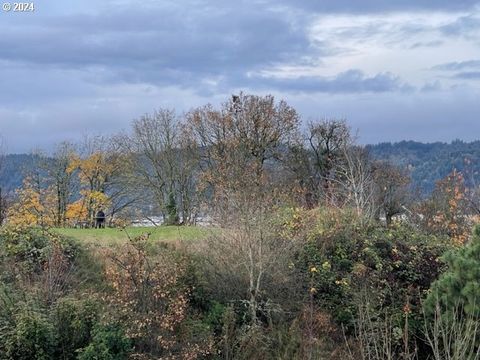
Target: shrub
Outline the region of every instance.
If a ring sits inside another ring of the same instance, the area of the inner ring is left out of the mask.
[[[2,228],[0,231],[0,255],[4,260],[9,259],[21,270],[26,273],[39,273],[42,268],[42,264],[46,259],[49,249],[50,242],[48,236],[36,229],[30,228],[21,229],[13,228]]]
[[[26,308],[21,310],[15,317],[15,326],[0,332],[0,343],[3,343],[3,347],[4,357],[8,359],[27,360],[43,360],[54,359],[53,355],[56,345],[54,328],[45,316],[31,309]]]
[[[92,299],[82,300],[78,300],[67,298],[63,298],[55,306],[52,312],[52,319],[57,335],[57,346],[56,357],[63,359],[76,359],[76,350],[86,347],[92,339],[92,333],[99,320],[100,312],[100,305]]]
[[[390,228],[369,225],[351,227],[347,225],[336,232],[329,234],[327,240],[323,235],[312,236],[306,243],[302,260],[302,265],[308,279],[312,277],[316,300],[323,306],[331,310],[335,319],[346,326],[352,320],[358,304],[356,295],[363,289],[367,289],[372,294],[374,302],[380,307],[388,307],[398,314],[403,314],[405,306],[418,306],[420,302],[419,294],[427,290],[443,269],[443,264],[438,260],[448,247],[448,242],[434,236],[428,235],[405,225],[400,225]]]
[[[60,249],[62,254],[69,262],[73,261],[78,250],[76,243],[69,239],[54,233],[51,233],[41,229],[33,227],[23,227],[19,228],[3,227],[0,230],[0,259],[9,266],[13,266],[25,276],[31,276],[41,273],[44,267],[45,263],[56,249]],[[5,272],[12,273],[12,269],[8,268],[3,270],[5,276]],[[0,271],[2,271],[1,264]]]
[[[296,221],[303,226],[295,231],[294,236],[300,237],[297,241],[303,241],[304,247],[291,266],[301,270],[303,274],[303,289],[306,299],[311,296],[315,305],[322,311],[329,313],[337,327],[343,327],[349,335],[354,333],[359,320],[359,308],[368,302],[369,314],[377,323],[388,322],[398,333],[396,337],[392,337],[393,348],[401,349],[404,331],[411,334],[407,341],[416,342],[416,335],[421,335],[424,328],[421,298],[446,267],[439,259],[445,252],[453,247],[448,238],[427,234],[407,224],[396,224],[389,228],[373,223],[360,223],[351,212],[316,210],[316,215],[312,218],[312,211],[306,215],[312,220],[306,222]]]
[[[132,345],[130,339],[127,338],[122,328],[117,325],[97,325],[93,332],[93,338],[90,344],[83,349],[79,351],[78,360],[122,360],[127,358],[132,349]]]
[[[109,253],[109,260],[106,267],[106,276],[112,291],[108,297],[108,301],[114,311],[111,315],[118,319],[125,327],[126,335],[133,340],[134,350],[137,355],[141,356],[147,354],[155,356],[177,356],[181,358],[191,358],[193,352],[198,354],[209,353],[209,340],[204,334],[195,338],[189,337],[185,327],[190,323],[188,317],[190,289],[182,282],[186,273],[186,264],[172,251],[165,249],[153,257],[149,256],[146,251],[146,241],[149,236],[140,236],[124,246],[119,253]]]

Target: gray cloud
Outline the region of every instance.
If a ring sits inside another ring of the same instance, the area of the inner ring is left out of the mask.
[[[470,9],[478,4],[478,0],[457,0],[453,1],[449,0],[407,0],[403,1],[397,0],[366,0],[358,1],[346,0],[326,1],[304,0],[283,0],[283,3],[304,8],[310,10],[321,12],[344,13],[372,13],[396,11],[429,10],[436,10],[457,11]]]
[[[469,61],[454,62],[450,62],[437,65],[433,67],[432,66],[432,70],[451,71],[458,71],[468,69],[480,69],[480,60],[467,60]]]
[[[331,93],[333,94],[342,93],[346,94],[351,93],[368,93],[399,92],[412,91],[413,87],[404,83],[397,77],[390,73],[381,73],[374,76],[366,76],[361,70],[350,70],[331,77],[308,76],[295,78],[255,78],[254,81],[258,81],[258,86],[286,92],[303,93]]]
[[[346,95],[331,95],[291,97],[291,103],[302,111],[306,118],[320,118],[324,117],[337,118],[346,118],[351,127],[359,132],[359,141],[365,144],[386,141],[414,140],[427,142],[444,141],[451,141],[457,138],[468,141],[477,140],[480,132],[480,124],[478,117],[480,106],[478,100],[479,92],[458,89],[453,91],[416,93],[412,94],[408,93],[397,94],[393,97],[386,93],[379,93],[364,95],[360,98],[354,94]]]
[[[480,78],[480,71],[468,71],[464,72],[461,72],[457,73],[452,77],[457,79],[472,80],[479,80]]]
[[[464,117],[471,119],[477,110],[476,100],[464,101],[465,91],[454,103],[448,102],[450,92],[458,95],[468,82],[459,80],[478,78],[476,60],[438,65],[434,70],[446,71],[461,83],[444,89],[435,79],[416,79],[414,66],[416,51],[429,51],[455,40],[454,36],[470,36],[469,41],[477,41],[474,36],[480,25],[473,9],[478,1],[424,0],[343,0],[333,1],[281,0],[239,0],[235,2],[220,0],[145,0],[141,2],[126,0],[73,0],[66,2],[38,0],[35,14],[0,14],[0,132],[6,136],[12,151],[25,151],[36,145],[47,147],[58,140],[79,138],[84,132],[111,133],[128,126],[131,119],[159,107],[175,107],[180,111],[209,102],[218,103],[233,92],[244,90],[256,93],[272,92],[297,106],[301,114],[344,115],[356,126],[367,129],[369,143],[388,138],[390,124],[399,138],[409,138],[415,126],[409,119],[411,127],[400,125],[402,116],[416,118],[422,125],[418,135],[427,137],[427,129],[438,131],[438,118],[448,136],[447,119]],[[383,12],[414,12],[427,10],[449,13],[459,10],[468,14],[440,28],[436,25],[397,17],[392,25]],[[334,28],[322,39],[312,37],[312,26],[330,13],[330,21],[336,18],[335,14],[362,15],[361,20],[349,26],[347,21]],[[406,49],[413,60],[404,66],[401,61],[381,64],[374,57],[377,50],[381,57],[384,48],[403,52],[399,58],[404,59]],[[359,45],[357,49],[348,48],[350,44]],[[308,74],[333,74],[327,77]],[[251,75],[269,73],[277,76]]]
[[[470,38],[468,37],[474,36],[473,32],[474,33],[480,29],[480,18],[470,14],[469,15],[461,17],[449,24],[445,25],[440,28],[441,32],[445,35],[452,36],[460,36]]]
[[[442,90],[442,85],[437,79],[437,81],[425,83],[420,90],[422,91],[420,92],[438,92]]]
[[[50,18],[45,21],[14,24],[6,27],[0,40],[0,59],[5,61],[68,68],[91,68],[108,69],[98,80],[108,81],[145,82],[156,84],[167,84],[175,82],[185,86],[191,86],[205,79],[231,77],[252,70],[294,59],[308,61],[309,56],[318,56],[321,50],[311,45],[303,27],[292,22],[267,8],[262,11],[244,6],[224,6],[210,13],[201,8],[188,8],[187,4],[176,6],[168,3],[153,12],[149,9],[125,9],[107,14],[95,15],[76,15]]]
[[[440,46],[445,42],[438,40],[432,40],[434,41],[422,42],[417,42],[411,45],[410,48],[410,49],[427,48],[436,47]]]
[[[244,78],[247,72],[253,72],[292,62],[296,64],[315,64],[339,51],[337,45],[311,41],[307,30],[312,20],[310,14],[303,11],[291,13],[292,9],[310,9],[327,12],[370,11],[434,8],[446,10],[472,7],[476,1],[406,1],[368,0],[364,2],[342,0],[333,2],[284,1],[285,9],[272,0],[242,1],[231,3],[218,0],[188,0],[179,4],[172,1],[147,2],[141,6],[125,3],[121,6],[111,6],[108,12],[94,13],[76,13],[65,15],[44,15],[38,18],[6,23],[0,39],[0,59],[5,62],[80,71],[97,83],[147,83],[159,86],[166,86],[173,83],[182,88],[194,88],[201,93],[209,95],[252,80]],[[293,91],[305,91],[340,92],[341,84],[353,86],[351,92],[403,90],[391,75],[380,74],[370,79],[349,79],[356,74],[352,72],[333,80],[303,77],[297,81],[269,80],[255,79],[262,87],[271,86],[284,89],[290,84]],[[410,24],[401,29],[389,27],[388,22],[369,26],[348,28],[337,34],[339,38],[367,39],[382,31],[394,42],[424,30],[423,25],[414,26]],[[417,42],[412,47],[437,46],[440,42],[436,40],[429,42]],[[87,2],[85,6],[93,6],[94,2]]]
[[[450,62],[437,65],[431,68],[432,70],[448,72],[454,74],[449,77],[454,79],[465,80],[480,80],[480,60],[468,60],[466,61],[454,62]]]
[[[142,83],[163,86],[174,84],[181,88],[192,89],[207,96],[240,86],[250,86],[253,82],[260,88],[282,89],[293,92],[371,92],[404,91],[409,87],[390,74],[380,74],[368,77],[358,71],[348,71],[332,78],[304,77],[293,80],[285,80],[262,78],[248,78],[246,74],[294,61],[296,65],[317,63],[323,57],[332,55],[335,50],[320,42],[314,42],[308,37],[309,15],[301,14],[291,18],[286,11],[274,8],[270,2],[258,2],[255,7],[245,1],[234,4],[190,0],[182,5],[166,2],[151,8],[122,7],[107,14],[89,14],[46,17],[47,19],[8,25],[0,39],[0,59],[9,64],[56,69],[56,73],[73,71],[85,78],[82,87],[86,84]],[[363,30],[361,36],[366,37],[376,30],[372,27]],[[41,81],[36,84],[45,84],[50,81]],[[349,29],[355,33],[359,29]]]

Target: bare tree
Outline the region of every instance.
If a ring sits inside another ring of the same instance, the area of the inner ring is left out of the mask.
[[[183,135],[179,120],[174,110],[160,109],[152,115],[146,115],[132,122],[132,134],[119,136],[117,140],[128,164],[131,183],[136,185],[138,189],[144,189],[154,198],[157,206],[167,218],[170,223],[178,223],[180,215],[184,223],[193,222],[195,209],[195,173],[197,169],[196,150]]]
[[[336,178],[336,169],[339,164],[343,162],[346,154],[345,149],[349,148],[353,142],[351,137],[350,130],[345,120],[324,120],[320,122],[311,122],[308,126],[307,142],[312,153],[313,168],[318,188],[317,191],[321,191],[325,199],[330,203],[335,202],[332,186]]]
[[[258,324],[260,317],[268,317],[269,313],[275,310],[279,300],[280,289],[288,289],[292,292],[298,284],[290,282],[291,278],[285,275],[289,272],[288,265],[294,253],[296,244],[293,239],[283,237],[276,233],[272,223],[272,209],[278,200],[273,193],[270,199],[257,193],[251,193],[247,192],[242,195],[233,193],[230,197],[230,201],[238,204],[233,211],[227,218],[227,224],[222,223],[222,228],[215,231],[205,243],[197,246],[201,247],[200,252],[205,254],[212,273],[215,277],[212,282],[216,286],[221,287],[220,292],[224,292],[223,296],[228,300],[238,301],[248,307],[251,324]]]
[[[343,194],[343,200],[345,205],[353,206],[358,216],[364,219],[371,219],[376,215],[375,192],[375,188],[373,179],[372,162],[368,154],[364,148],[359,146],[351,146],[343,148],[344,163],[338,166],[337,170],[338,174],[334,180],[338,186],[338,190]]]
[[[299,197],[297,201],[307,208],[313,208],[318,205],[321,191],[320,190],[321,186],[319,178],[317,175],[315,166],[312,160],[312,153],[305,145],[304,139],[301,135],[292,142],[282,158],[282,163],[285,169],[285,174],[284,176],[289,186],[293,189],[297,189]]]
[[[178,148],[176,168],[176,186],[179,199],[178,205],[182,218],[182,222],[186,224],[192,224],[196,222],[199,210],[199,203],[200,199],[198,195],[198,180],[199,172],[200,152],[186,132],[184,124],[183,123],[180,133],[177,146]]]
[[[453,309],[450,309],[450,313],[445,312],[438,300],[433,313],[430,317],[424,314],[424,332],[427,342],[430,346],[432,351],[434,360],[461,360],[465,359],[472,360],[476,360],[480,359],[480,348],[478,344],[479,323],[478,316],[470,314],[464,315],[461,304],[456,304]]]
[[[48,184],[53,187],[55,195],[56,204],[54,217],[55,225],[62,227],[66,225],[66,220],[67,209],[73,189],[73,171],[71,165],[76,153],[74,145],[67,142],[63,142],[57,145],[52,157],[42,156],[40,158],[40,167],[45,170]]]
[[[410,178],[406,172],[397,166],[384,162],[376,162],[373,166],[373,173],[375,185],[376,200],[378,204],[379,209],[385,216],[387,226],[391,225],[393,216],[403,213],[409,201],[410,194],[409,190]]]
[[[299,186],[304,197],[304,201],[307,207],[312,207],[316,206],[321,202],[331,205],[337,205],[336,193],[335,189],[338,175],[338,166],[345,163],[345,149],[352,145],[353,141],[349,128],[344,120],[333,120],[312,121],[308,123],[306,131],[301,137],[296,137],[283,158],[283,162],[286,167],[293,176],[295,183]]]
[[[354,334],[355,346],[349,343],[347,339],[346,344],[349,351],[349,359],[374,360],[392,360],[396,359],[409,360],[415,360],[419,358],[417,346],[410,343],[409,335],[409,313],[404,313],[404,325],[401,331],[401,342],[398,337],[394,332],[400,330],[395,322],[395,317],[390,314],[386,311],[374,311],[371,300],[365,291],[360,292],[360,299],[357,310],[357,314],[354,325]]]

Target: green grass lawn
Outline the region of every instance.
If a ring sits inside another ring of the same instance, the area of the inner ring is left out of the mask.
[[[161,241],[174,241],[193,240],[203,238],[209,234],[211,230],[205,228],[192,226],[160,226],[156,227],[128,227],[124,229],[111,228],[99,229],[85,229],[63,228],[57,228],[56,231],[61,234],[85,243],[110,246],[124,243],[128,241],[129,237],[133,238],[146,233],[150,233],[150,241],[156,242]]]

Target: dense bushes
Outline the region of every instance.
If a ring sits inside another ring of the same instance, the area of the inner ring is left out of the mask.
[[[185,359],[198,357],[210,353],[211,342],[209,338],[210,333],[207,328],[204,332],[201,325],[191,315],[189,301],[191,292],[185,281],[186,275],[186,260],[176,254],[173,250],[166,248],[162,249],[154,256],[149,255],[147,251],[147,242],[148,236],[142,236],[134,239],[117,251],[107,251],[106,278],[111,287],[111,292],[105,296],[112,311],[111,316],[124,326],[134,345],[134,353],[140,356],[157,357],[174,356]]]
[[[82,359],[110,359],[106,354],[110,354],[112,359],[120,359],[119,354],[127,354],[130,349],[129,341],[121,328],[117,328],[112,325],[102,325],[99,316],[99,307],[90,300],[82,301],[65,299],[53,309],[37,308],[32,304],[22,304],[15,309],[9,322],[0,333],[1,344],[0,349],[0,359],[77,359],[78,354],[82,353]],[[100,351],[94,356],[89,356],[93,348]]]
[[[248,308],[249,301],[247,265],[242,262],[241,252],[252,246],[252,239],[243,243],[237,239],[233,244],[229,244],[228,232],[224,235],[213,234],[217,241],[210,242],[206,252],[199,252],[208,260],[194,264],[201,269],[198,282],[202,284],[204,303],[213,303],[216,310],[223,313],[223,326],[216,325],[216,334],[221,336],[220,350],[225,358],[240,359],[264,359],[347,358],[349,353],[357,357],[361,336],[373,339],[373,334],[379,334],[380,328],[387,328],[391,336],[386,340],[396,357],[401,355],[406,346],[428,352],[428,345],[423,341],[424,321],[422,302],[431,285],[446,267],[440,258],[452,245],[448,239],[427,234],[407,224],[396,224],[388,228],[374,223],[366,223],[351,211],[287,208],[275,212],[264,231],[263,236],[272,238],[281,254],[276,256],[273,268],[264,267],[265,284],[258,297],[257,322],[252,323]],[[284,249],[287,240],[292,246]]]
[[[196,359],[212,353],[214,329],[220,327],[223,308],[216,308],[202,298],[196,300],[205,302],[205,306],[195,306],[194,294],[198,298],[200,287],[195,291],[196,279],[188,258],[169,246],[147,244],[148,235],[133,239],[121,248],[111,249],[87,249],[57,234],[33,228],[1,228],[0,236],[0,359],[90,359],[103,360],[112,359],[168,357],[186,359]]]
[[[424,234],[406,225],[398,225],[388,228],[379,227],[374,225],[361,225],[353,221],[340,220],[335,231],[325,232],[317,230],[308,234],[303,254],[299,261],[303,267],[307,277],[311,277],[316,299],[322,307],[331,310],[335,320],[344,325],[350,325],[359,301],[358,294],[362,293],[369,296],[369,301],[381,308],[388,308],[397,313],[403,313],[406,307],[419,306],[421,295],[438,276],[443,268],[439,258],[448,247],[448,242],[433,236]]]
[[[77,349],[81,349],[89,345],[93,337],[92,334],[93,330],[98,324],[100,320],[100,304],[93,299],[79,300],[67,298],[63,298],[58,301],[51,311],[51,317],[58,335],[56,338],[57,351],[62,359],[73,359]]]
[[[256,296],[256,319],[252,319],[246,268],[238,254],[243,243],[238,240],[234,244],[238,250],[221,259],[224,247],[214,249],[207,246],[220,243],[229,233],[211,232],[216,241],[188,247],[149,242],[148,236],[136,238],[119,247],[88,249],[54,234],[35,229],[0,229],[0,359],[145,359],[156,358],[189,359],[363,359],[367,349],[381,353],[387,349],[390,355],[373,358],[407,359],[432,357],[439,360],[446,351],[434,353],[434,340],[441,331],[449,333],[453,319],[460,335],[476,329],[471,321],[464,326],[462,317],[445,317],[439,323],[435,305],[477,316],[478,251],[480,235],[478,230],[470,245],[456,250],[446,238],[427,234],[406,224],[396,224],[388,228],[358,220],[357,215],[347,210],[305,210],[293,208],[275,211],[261,234],[268,237],[268,244],[283,244],[273,261],[256,263],[264,267],[262,274],[264,283]],[[421,307],[426,298],[426,311]],[[476,344],[470,340],[470,349]]]
[[[317,314],[328,313],[337,331],[329,333],[338,337],[338,332],[345,332],[354,338],[360,335],[359,331],[366,332],[365,326],[370,326],[371,335],[378,332],[380,327],[388,325],[391,332],[391,343],[392,351],[404,351],[406,340],[412,348],[427,347],[421,340],[424,329],[424,318],[422,302],[431,285],[446,267],[440,258],[452,245],[448,239],[427,234],[407,224],[396,224],[388,228],[375,224],[358,221],[355,214],[348,211],[326,210],[322,211],[316,210],[310,211],[292,210],[284,222],[285,235],[297,237],[304,245],[290,266],[298,268],[303,273],[304,293],[309,295]],[[367,317],[370,324],[365,323]]]
[[[88,357],[88,349],[101,342],[98,336],[118,338],[117,342],[128,342],[121,328],[113,329],[105,315],[103,304],[92,294],[76,294],[79,282],[85,269],[80,269],[85,265],[81,261],[85,255],[83,249],[72,241],[53,233],[34,228],[0,228],[0,359],[76,359],[81,352],[83,359],[96,359],[100,357]],[[116,344],[108,342],[102,348],[103,358],[108,359],[106,354],[110,353],[115,359],[119,358]],[[97,329],[106,329],[101,332]]]
[[[13,321],[13,326],[8,328],[2,335],[3,348],[0,355],[7,359],[17,359],[21,360],[36,359],[42,360],[53,359],[53,355],[55,351],[55,332],[53,326],[46,317],[39,313],[27,308],[19,310],[14,316]]]
[[[84,348],[79,350],[78,360],[121,360],[127,358],[132,349],[132,343],[130,339],[126,337],[122,328],[117,325],[98,325],[93,330],[91,342]]]
[[[0,230],[0,257],[2,266],[2,274],[5,276],[12,272],[5,271],[6,267],[14,266],[17,271],[25,276],[39,274],[48,260],[50,256],[52,256],[56,249],[61,249],[62,254],[68,262],[73,261],[78,250],[77,245],[68,239],[36,228],[28,227],[24,228],[2,227]]]

